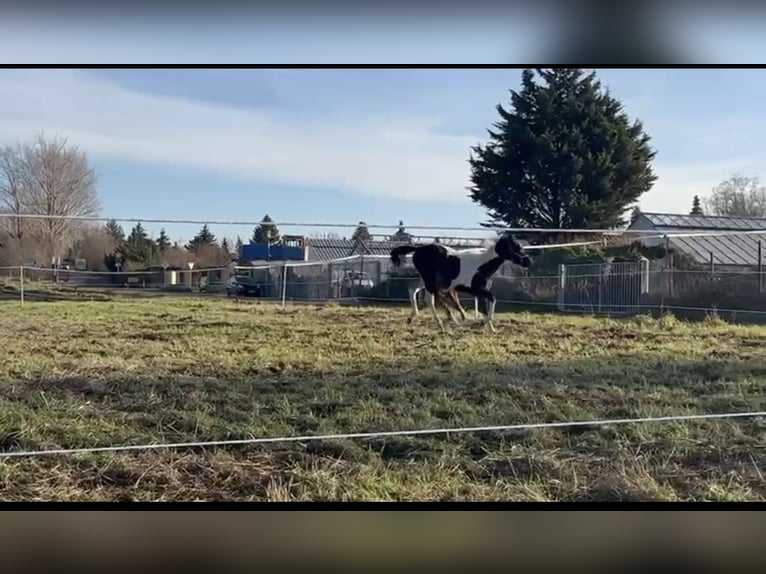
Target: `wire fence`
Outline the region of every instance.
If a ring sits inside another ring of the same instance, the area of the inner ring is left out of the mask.
[[[345,433],[314,435],[288,436],[168,443],[157,443],[75,448],[64,448],[23,451],[0,451],[0,459],[59,455],[68,456],[80,454],[109,453],[152,450],[166,450],[186,448],[205,448],[229,446],[242,446],[280,443],[385,438],[400,436],[440,435],[491,432],[577,428],[575,427],[596,428],[614,425],[641,424],[766,417],[766,410],[734,413],[710,413],[691,415],[678,415],[580,421],[566,421],[466,427],[439,428]]]
[[[22,302],[108,297],[120,295],[164,294],[248,298],[280,302],[283,306],[292,303],[325,303],[395,305],[409,304],[414,291],[423,285],[409,258],[401,268],[394,267],[388,257],[357,255],[323,262],[281,262],[250,266],[231,266],[199,269],[168,269],[115,272],[41,268],[21,266],[0,268],[0,298]],[[563,264],[527,273],[510,264],[503,265],[491,283],[491,289],[498,301],[498,310],[518,310],[615,315],[661,311],[671,311],[688,317],[703,317],[714,312],[728,319],[750,322],[766,322],[766,273],[754,268],[679,269],[668,267],[666,262],[642,260],[636,262]],[[472,306],[472,297],[462,297]]]

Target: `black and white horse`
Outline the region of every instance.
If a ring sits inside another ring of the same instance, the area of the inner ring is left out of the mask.
[[[481,310],[486,315],[485,325],[495,332],[493,321],[496,299],[489,289],[493,276],[506,260],[526,268],[532,263],[530,257],[524,254],[522,246],[507,232],[485,248],[457,250],[436,243],[418,246],[410,245],[398,247],[391,251],[391,261],[397,267],[401,265],[401,257],[413,252],[413,264],[423,281],[425,288],[431,295],[430,301],[433,314],[441,329],[445,326],[435,310],[437,302],[444,308],[451,319],[457,323],[450,306],[455,306],[465,321],[466,315],[459,301],[457,293],[466,293],[486,302],[485,309]],[[410,320],[417,314],[416,291],[413,295],[414,312]]]

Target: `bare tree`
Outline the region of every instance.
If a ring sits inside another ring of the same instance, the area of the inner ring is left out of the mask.
[[[766,188],[761,186],[757,177],[750,178],[735,174],[729,179],[719,184],[705,200],[705,212],[712,215],[744,217],[766,217]]]
[[[0,209],[6,214],[21,214],[25,212],[24,198],[22,189],[22,156],[21,148],[18,144],[16,147],[6,146],[0,150]],[[0,222],[0,229],[4,235],[2,248],[8,263],[20,264],[23,257],[23,244],[28,226],[26,221],[20,218],[3,218]]]
[[[186,250],[176,245],[174,245],[166,250],[163,255],[163,261],[167,263],[171,267],[186,269],[188,263],[194,261],[194,255]]]
[[[6,212],[53,216],[92,216],[98,213],[100,206],[95,186],[96,178],[95,172],[90,168],[86,155],[75,146],[69,145],[66,139],[56,137],[48,139],[41,135],[33,142],[4,148],[0,157],[0,168],[2,175],[0,182],[0,200]],[[12,219],[11,233],[20,239],[26,235],[33,235],[40,240],[44,257],[63,255],[69,242],[74,239],[75,233],[81,226],[64,219],[19,219]]]
[[[104,226],[85,226],[81,231],[80,236],[73,247],[76,256],[82,257],[86,262],[89,270],[104,271],[108,270],[105,261],[105,256],[115,252],[118,246],[118,242],[108,231]]]

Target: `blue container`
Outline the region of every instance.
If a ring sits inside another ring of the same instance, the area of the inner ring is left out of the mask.
[[[260,243],[256,244],[246,244],[241,247],[240,260],[258,261],[262,260],[275,261],[304,261],[304,253],[303,248],[290,246],[276,245],[269,246],[265,244]]]

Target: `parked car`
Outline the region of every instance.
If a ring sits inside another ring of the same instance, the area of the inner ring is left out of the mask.
[[[257,297],[261,295],[261,289],[259,285],[255,284],[252,278],[245,276],[231,276],[227,282],[225,288],[227,297],[232,295],[237,296],[250,296]]]

